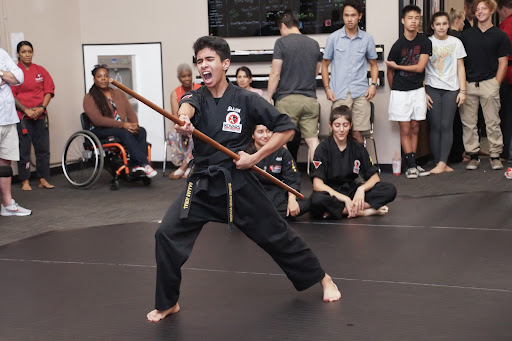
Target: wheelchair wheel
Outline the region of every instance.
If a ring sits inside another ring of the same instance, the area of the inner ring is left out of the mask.
[[[62,167],[65,177],[72,186],[79,188],[83,188],[91,186],[99,179],[104,163],[104,154],[102,146],[95,134],[89,131],[83,130],[75,133],[70,137],[66,143],[62,159]]]

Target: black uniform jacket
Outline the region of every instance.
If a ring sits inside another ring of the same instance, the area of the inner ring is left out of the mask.
[[[232,151],[236,153],[246,150],[252,139],[252,134],[256,125],[261,124],[266,126],[274,132],[279,132],[293,129],[294,125],[286,114],[282,114],[262,97],[256,94],[229,83],[227,88],[217,105],[210,91],[205,86],[189,92],[182,97],[180,104],[188,103],[196,109],[191,121],[195,128]],[[238,170],[230,157],[204,142],[194,137],[194,145],[193,154],[195,162],[194,167],[194,172],[206,169],[210,166],[220,165],[230,171],[232,178],[234,192],[246,184],[245,177],[248,172]],[[226,194],[226,186],[224,178],[220,176],[208,179],[201,179],[196,190],[208,190],[209,195],[218,196]]]
[[[257,166],[294,189],[300,192],[300,174],[297,169],[296,163],[290,153],[286,148],[282,147],[258,163]],[[262,184],[269,198],[274,204],[277,207],[284,202],[288,202],[288,191],[278,186],[266,178],[258,174],[257,177]]]
[[[311,178],[320,178],[330,187],[336,191],[345,194],[360,186],[356,183],[356,179],[360,176],[366,181],[374,174],[378,172],[378,168],[372,164],[368,153],[364,146],[360,144],[351,138],[347,139],[347,146],[344,151],[340,151],[332,135],[328,139],[323,141],[316,149],[313,162],[314,169],[311,174]]]

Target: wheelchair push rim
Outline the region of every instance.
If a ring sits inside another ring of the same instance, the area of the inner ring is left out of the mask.
[[[62,157],[62,166],[63,172],[66,178],[71,185],[77,188],[84,188],[92,186],[99,178],[104,165],[103,150],[101,143],[95,134],[89,131],[83,130],[75,133],[70,137],[66,143]]]

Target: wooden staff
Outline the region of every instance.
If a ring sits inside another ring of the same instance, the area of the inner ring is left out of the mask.
[[[143,97],[127,87],[111,78],[110,77],[110,82],[121,90],[125,92],[151,108],[182,127],[185,123],[170,113],[161,108],[152,102]],[[192,135],[227,155],[235,160],[239,160],[240,156],[209,137],[198,130],[194,128]],[[275,184],[285,189],[293,194],[297,197],[303,199],[304,197],[301,193],[297,191],[255,165],[251,169],[270,180]]]

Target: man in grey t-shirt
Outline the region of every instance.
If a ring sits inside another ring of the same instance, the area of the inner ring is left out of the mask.
[[[277,40],[275,44],[271,70],[268,84],[267,99],[271,104],[274,99],[275,106],[280,112],[288,114],[295,125],[300,131],[309,148],[309,157],[311,161],[315,150],[319,143],[318,136],[319,105],[316,99],[316,79],[321,65],[322,57],[318,42],[302,34],[299,30],[299,22],[290,12],[286,12],[280,16],[278,23],[282,37]]]

